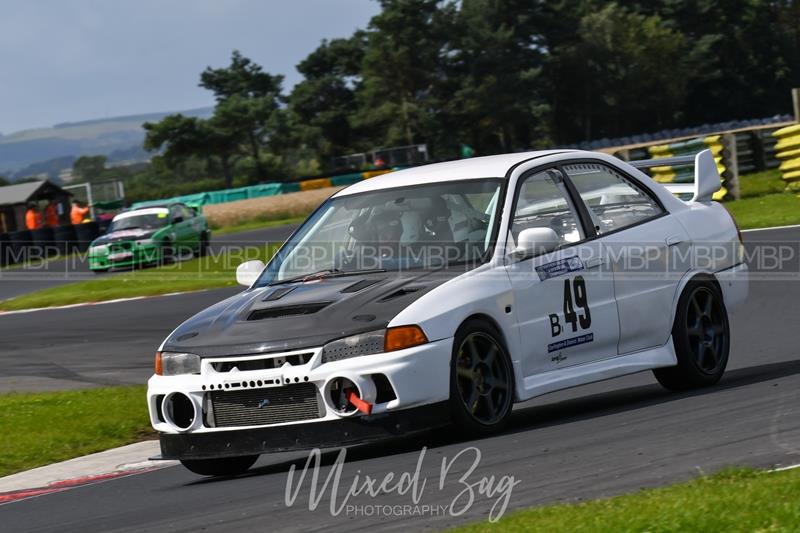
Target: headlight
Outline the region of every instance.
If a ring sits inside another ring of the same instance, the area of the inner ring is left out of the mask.
[[[375,354],[383,352],[385,335],[386,330],[382,330],[384,329],[351,336],[330,342],[323,347],[322,358],[323,363],[331,362],[356,357]]]
[[[108,245],[101,244],[101,245],[90,246],[90,252],[92,253],[99,254],[103,254],[107,252],[108,250]]]
[[[155,374],[166,376],[192,374],[200,374],[201,360],[198,355],[187,353],[183,353],[157,352],[155,360]]]
[[[149,238],[146,239],[136,240],[136,244],[140,246],[146,246],[153,245],[154,243],[153,239]]]
[[[322,363],[337,361],[350,358],[394,351],[412,347],[427,343],[428,339],[420,327],[415,325],[396,327],[359,334],[330,342],[323,346]]]

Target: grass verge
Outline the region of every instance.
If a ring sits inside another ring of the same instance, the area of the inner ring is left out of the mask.
[[[789,193],[779,193],[756,197],[746,198],[736,201],[725,202],[725,206],[736,219],[741,229],[751,229],[787,225],[800,224],[800,198],[797,194]]]
[[[122,298],[221,288],[236,285],[235,270],[238,265],[247,260],[258,259],[265,261],[273,254],[277,246],[273,244],[265,246],[252,246],[239,249],[234,253],[212,254],[205,257],[183,261],[155,268],[139,269],[109,274],[96,279],[72,283],[41,290],[6,300],[0,302],[0,311],[10,311],[91,302],[99,302]]]
[[[643,490],[633,494],[576,504],[546,506],[514,513],[493,524],[486,522],[452,530],[458,533],[469,533],[494,531],[515,532],[541,531],[550,533],[559,532],[637,532],[796,531],[800,522],[800,507],[796,498],[800,492],[800,469],[771,473],[743,469],[721,471],[715,475],[664,488]]]
[[[0,476],[6,475],[135,442],[156,436],[150,427],[146,404],[145,386],[88,389],[77,391],[37,393],[0,394]]]
[[[213,236],[223,235],[258,230],[266,228],[290,225],[298,225],[304,221],[310,212],[300,216],[289,217],[270,220],[254,220],[240,223],[234,226],[224,227],[213,229]]]

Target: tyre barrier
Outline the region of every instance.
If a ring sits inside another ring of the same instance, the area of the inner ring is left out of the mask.
[[[714,135],[663,145],[656,145],[648,148],[649,155],[653,158],[666,158],[687,155],[693,155],[705,149],[711,149],[722,181],[722,188],[712,196],[716,200],[721,200],[727,197],[730,186],[729,182],[730,176],[727,170],[725,158],[729,155],[725,149],[720,135]],[[660,183],[694,183],[694,163],[683,165],[654,167],[649,170],[654,180]]]
[[[788,191],[800,192],[800,124],[798,124],[779,129],[772,134],[777,140],[775,147],[776,156],[781,162],[779,168]]]
[[[77,236],[75,226],[69,224],[55,227],[53,231],[54,235],[54,244],[60,254],[68,254],[77,251]]]
[[[88,250],[89,244],[99,236],[99,227],[96,221],[89,222],[83,223],[74,226],[76,234],[76,243],[78,250],[82,252]]]
[[[8,247],[6,255],[6,264],[10,264],[21,263],[27,260],[32,243],[32,238],[30,230],[22,230],[8,233]]]

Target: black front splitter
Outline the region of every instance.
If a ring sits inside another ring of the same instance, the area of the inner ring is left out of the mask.
[[[331,421],[249,429],[220,431],[208,433],[160,434],[161,459],[204,459],[250,455],[317,448],[330,448],[365,443],[390,438],[407,436],[414,433],[447,425],[450,421],[448,402],[442,402],[419,407],[383,414],[347,418]]]

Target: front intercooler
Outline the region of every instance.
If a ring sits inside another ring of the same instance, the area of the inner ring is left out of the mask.
[[[207,427],[234,427],[267,425],[317,419],[325,416],[324,408],[317,387],[310,382],[277,387],[228,391],[214,391],[206,394],[204,404],[204,422]]]

